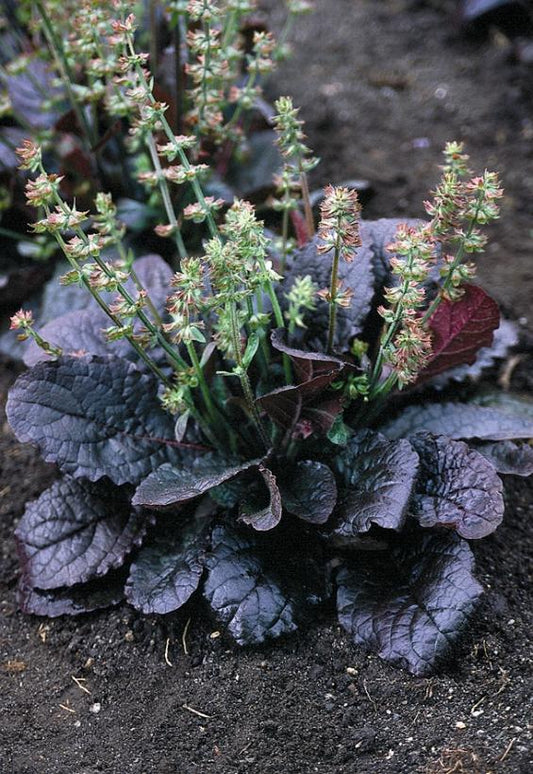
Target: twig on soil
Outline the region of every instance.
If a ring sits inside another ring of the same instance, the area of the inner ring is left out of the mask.
[[[371,703],[373,706],[374,712],[377,712],[377,706],[375,701],[371,696],[368,690],[366,685],[366,681],[363,681],[363,688],[366,695],[368,699]]]
[[[70,712],[68,713],[76,714],[76,710],[71,707],[70,707],[68,703],[66,704],[59,704],[59,707],[65,711]]]
[[[182,704],[182,708],[202,718],[209,719],[212,717],[212,716],[195,709],[186,704]]]
[[[169,654],[170,638],[167,638],[165,648],[164,658],[166,663],[169,667],[173,667],[173,663],[171,662],[169,658]]]
[[[73,675],[70,676],[79,689],[86,693],[86,694],[91,695],[91,691],[82,683],[86,682],[86,678],[78,678]]]
[[[471,715],[475,716],[475,713],[478,707],[484,702],[487,697],[485,694],[484,696],[482,696],[480,700],[479,700],[471,707],[470,712]]]
[[[503,754],[498,760],[499,763],[503,762],[510,752],[516,740],[516,738],[512,738]]]
[[[189,655],[189,652],[187,646],[186,638],[190,623],[191,623],[191,618],[189,617],[185,625],[182,635],[182,644],[183,650],[185,655]]]
[[[509,391],[511,384],[511,380],[514,370],[523,359],[523,354],[515,354],[506,361],[501,371],[501,373],[498,379],[498,384],[504,391]]]

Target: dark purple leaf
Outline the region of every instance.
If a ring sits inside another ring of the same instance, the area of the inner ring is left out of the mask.
[[[527,401],[515,399],[512,404],[479,406],[474,403],[458,403],[452,402],[430,403],[409,406],[395,419],[380,427],[380,431],[390,438],[399,438],[409,436],[419,432],[425,432],[457,439],[508,440],[533,437],[533,417],[531,413],[531,404]]]
[[[527,36],[533,32],[533,22],[531,14],[531,4],[526,0],[460,0],[460,18],[466,32],[473,35],[485,35],[489,29],[495,25],[499,27],[510,37],[515,37],[516,35]]]
[[[526,477],[533,474],[533,447],[528,443],[519,444],[511,441],[505,441],[493,443],[480,443],[473,446],[476,450],[489,460],[499,474],[503,474],[523,476]]]
[[[454,303],[443,299],[427,323],[432,333],[432,352],[430,361],[418,376],[418,382],[425,381],[443,372],[461,365],[474,363],[479,350],[492,344],[494,330],[498,328],[500,321],[499,308],[495,301],[480,288],[472,285],[464,285],[464,295]]]
[[[30,586],[24,576],[21,577],[17,591],[17,605],[24,613],[53,618],[63,615],[74,616],[117,605],[124,599],[124,579],[115,573],[111,573],[102,578],[67,588],[61,588],[49,590],[41,590]]]
[[[280,522],[282,514],[282,506],[281,497],[274,474],[261,464],[258,469],[263,482],[258,486],[250,488],[240,504],[239,517],[241,521],[259,531],[267,531],[273,529]]]
[[[296,629],[294,604],[286,596],[278,582],[270,573],[264,570],[261,562],[254,551],[255,541],[253,535],[243,536],[220,526],[213,531],[212,550],[206,561],[208,572],[204,587],[204,596],[239,645],[255,645],[291,632]]]
[[[317,461],[303,460],[289,466],[279,479],[279,484],[284,508],[295,516],[313,524],[324,524],[331,514],[335,506],[337,498],[337,488],[333,473],[326,465]]]
[[[102,358],[86,356],[77,358],[62,357],[55,361],[40,363],[19,377],[9,394],[6,409],[8,419],[18,439],[38,446],[47,462],[56,462],[63,471],[76,477],[84,477],[94,481],[107,475],[115,484],[136,483],[165,461],[180,459],[179,444],[173,440],[173,419],[161,409],[157,396],[157,383],[154,377],[140,373],[133,365],[122,359],[114,357]]]
[[[17,169],[20,163],[19,159],[16,153],[16,149],[22,145],[23,140],[28,137],[28,132],[17,127],[6,127],[0,127],[0,173],[11,172]]]
[[[338,308],[334,344],[335,349],[341,352],[348,349],[351,338],[361,332],[366,317],[369,311],[374,292],[373,256],[371,244],[363,240],[363,245],[358,250],[353,261],[349,263],[342,261],[339,267],[339,278],[343,283],[343,287],[354,291],[349,308]],[[309,275],[320,289],[329,287],[332,258],[331,254],[319,254],[317,250],[317,237],[294,253],[288,270],[280,288],[280,302],[285,303],[281,295],[289,291],[297,277]],[[308,327],[306,334],[306,342],[310,349],[325,350],[328,327],[329,305],[324,301],[318,301],[317,308],[306,320]]]
[[[72,311],[52,321],[40,328],[39,333],[43,339],[52,345],[61,348],[64,355],[73,355],[77,356],[83,354],[104,356],[113,355],[126,358],[135,352],[126,340],[107,342],[104,335],[104,330],[112,324],[106,314],[95,305],[95,308]],[[51,359],[34,341],[30,341],[25,348],[23,356],[24,363],[30,368],[40,362]]]
[[[376,285],[376,289],[395,284],[398,279],[391,273],[390,260],[393,255],[387,248],[394,241],[398,227],[404,225],[414,228],[424,224],[421,219],[407,219],[383,218],[375,221],[362,221],[360,226],[361,238],[364,245],[369,245],[372,255],[372,264]]]
[[[262,410],[266,411],[271,420],[284,430],[290,433],[298,431],[297,425],[299,421],[307,422],[309,426],[309,434],[314,432],[324,434],[328,432],[342,408],[342,404],[338,395],[328,396],[322,395],[338,374],[322,374],[298,385],[279,388],[258,398],[256,402]]]
[[[248,199],[257,197],[264,201],[264,193],[273,189],[273,177],[280,172],[282,164],[282,159],[276,144],[276,134],[272,129],[255,132],[249,135],[244,157],[232,164],[227,177],[229,184],[236,190],[239,195]]]
[[[175,467],[169,464],[164,464],[144,479],[138,487],[132,500],[133,504],[154,508],[161,508],[172,507],[198,497],[241,473],[259,465],[262,459],[251,460],[229,465],[227,459],[212,455],[206,455],[196,459],[193,464],[186,467]]]
[[[94,483],[86,481],[65,478],[57,481],[36,500],[28,504],[16,531],[23,572],[30,586],[42,589],[50,589],[72,586],[106,574],[110,570],[121,566],[127,554],[142,541],[146,531],[147,517],[140,510],[131,507],[127,496],[117,488],[105,482]]]
[[[166,614],[178,609],[185,604],[198,587],[203,573],[204,559],[208,534],[206,520],[198,519],[188,523],[178,519],[175,524],[164,529],[159,525],[156,534],[144,544],[131,567],[125,590],[127,600],[137,609],[147,614]]]
[[[172,270],[160,255],[156,254],[149,254],[136,259],[133,265],[133,268],[140,283],[148,292],[150,298],[155,307],[161,315],[164,313],[166,304],[167,297],[171,290],[170,284],[173,274]],[[127,286],[130,291],[135,287],[132,281],[128,280]]]
[[[447,653],[449,648],[464,627],[483,589],[473,576],[473,557],[467,542],[452,533],[439,535],[426,533],[410,536],[391,551],[363,555],[346,566],[339,572],[337,605],[340,624],[351,634],[355,643],[365,646],[390,663],[407,669],[415,675],[424,676],[431,674],[438,660]]]
[[[470,365],[457,366],[431,378],[429,385],[438,389],[446,387],[452,381],[461,382],[466,380],[475,381],[481,377],[484,370],[493,366],[496,360],[505,358],[510,348],[518,344],[518,332],[515,324],[506,320],[501,320],[499,327],[494,332],[493,344],[488,347],[484,347],[478,351],[475,361]]]
[[[293,364],[297,383],[301,383],[309,381],[316,377],[333,375],[331,381],[339,376],[340,371],[349,364],[340,358],[318,352],[307,351],[288,346],[285,342],[285,333],[284,329],[274,329],[271,334],[271,341],[274,348],[279,351],[289,356]]]
[[[476,539],[484,537],[494,531],[502,521],[504,510],[502,483],[491,463],[475,450],[468,447],[464,442],[451,440],[443,436],[415,435],[410,439],[420,458],[420,471],[413,503],[413,514],[422,527],[440,526],[456,530],[458,534],[467,539]]]
[[[404,524],[418,469],[418,456],[407,440],[392,442],[380,434],[369,430],[363,430],[353,437],[346,448],[336,458],[337,468],[342,477],[344,486],[340,492],[334,529],[331,534],[334,541],[348,543],[370,529],[373,524],[383,528],[399,531]]]

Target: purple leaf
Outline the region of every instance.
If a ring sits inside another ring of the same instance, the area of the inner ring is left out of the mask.
[[[214,529],[212,541],[212,550],[206,561],[208,572],[204,587],[204,595],[219,618],[226,626],[239,645],[258,645],[266,640],[290,633],[296,629],[294,605],[284,593],[279,583],[269,572],[265,571],[260,560],[254,551],[255,542],[253,534],[244,536],[220,526]]]
[[[333,375],[331,379],[337,378],[341,370],[349,364],[340,358],[318,352],[302,350],[289,346],[285,343],[285,333],[284,329],[274,329],[271,334],[271,341],[274,348],[279,351],[289,356],[294,366],[297,384],[309,381],[316,377]]]
[[[263,482],[261,486],[249,489],[240,504],[239,513],[239,520],[259,531],[268,531],[277,526],[281,519],[282,513],[282,506],[281,497],[274,474],[267,468],[260,464],[259,469]]]
[[[337,468],[342,477],[344,486],[340,493],[335,524],[331,536],[335,542],[348,543],[359,538],[360,533],[368,532],[373,524],[383,528],[399,531],[404,524],[411,495],[418,470],[418,456],[407,440],[392,442],[378,433],[368,430],[363,430],[353,437],[346,448],[336,457]]]
[[[15,75],[10,75],[6,82],[7,90],[15,116],[23,119],[24,123],[35,129],[51,129],[58,118],[59,112],[44,108],[45,102],[49,103],[51,96],[58,96],[58,88],[52,84],[54,76],[45,62],[38,58],[38,54],[32,54],[23,70]]]
[[[165,461],[180,459],[179,444],[173,440],[173,423],[171,417],[163,411],[157,397],[157,382],[153,376],[142,374],[130,363],[117,357],[102,358],[86,356],[77,358],[62,357],[55,361],[40,363],[19,377],[9,394],[6,410],[11,427],[19,440],[37,445],[47,462],[56,462],[65,473],[95,481],[107,475],[115,484],[136,483]]]
[[[136,491],[132,501],[134,505],[141,505],[153,508],[161,508],[172,507],[198,497],[241,473],[259,465],[262,459],[251,460],[228,466],[228,460],[212,455],[206,455],[195,460],[192,466],[185,468],[174,467],[170,464],[165,464],[161,466],[142,481]]]
[[[146,531],[147,519],[139,509],[132,508],[126,495],[111,484],[100,482],[96,483],[65,478],[57,481],[36,500],[28,504],[16,532],[24,575],[29,585],[45,590],[72,586],[106,574],[110,570],[121,566],[126,556],[135,545],[139,545]]]
[[[178,609],[185,604],[198,587],[203,573],[205,551],[207,544],[207,532],[205,520],[196,519],[191,523],[170,525],[165,529],[158,523],[158,530],[154,537],[145,543],[132,564],[126,586],[126,598],[135,608],[147,614],[166,614]]]
[[[514,399],[513,404],[501,405],[477,405],[473,403],[457,403],[453,402],[431,403],[409,406],[395,419],[380,427],[380,431],[390,438],[399,438],[409,436],[419,432],[424,432],[456,439],[507,440],[533,437],[533,416],[531,412],[531,403]]]
[[[420,471],[413,503],[413,514],[422,527],[440,526],[456,530],[458,534],[467,539],[479,539],[493,532],[502,521],[504,510],[502,483],[491,463],[475,450],[468,447],[464,442],[451,440],[443,436],[415,435],[410,439],[420,458]]]
[[[29,585],[24,576],[20,579],[17,591],[17,605],[24,613],[53,618],[63,615],[73,616],[94,611],[119,604],[124,599],[124,583],[123,578],[111,573],[102,578],[67,588],[44,590],[33,588]]]
[[[338,308],[334,344],[335,349],[342,351],[347,350],[352,337],[360,333],[369,311],[374,293],[373,254],[371,244],[365,240],[363,234],[363,245],[358,250],[352,263],[341,262],[339,269],[339,278],[343,283],[343,287],[354,291],[349,308]],[[285,303],[283,296],[289,291],[297,277],[309,275],[320,289],[329,287],[332,257],[331,253],[319,254],[317,250],[318,240],[316,236],[312,241],[293,254],[290,266],[280,287],[280,301]],[[324,301],[319,301],[316,309],[306,320],[307,325],[306,340],[310,349],[324,350],[328,328],[329,305]]]
[[[480,348],[491,346],[494,331],[498,328],[500,321],[498,305],[481,288],[471,285],[465,285],[463,297],[454,302],[443,300],[429,320],[428,325],[432,332],[432,349],[431,360],[418,376],[418,382],[422,382],[450,369],[461,365],[474,363]]]
[[[488,460],[500,474],[516,475],[526,477],[533,474],[533,447],[528,443],[518,444],[511,441],[505,441],[497,443],[479,443],[473,447]]]
[[[310,523],[320,525],[325,523],[331,514],[335,506],[337,498],[337,487],[333,473],[326,465],[317,461],[305,460],[296,463],[288,468],[279,480],[279,484],[284,508],[294,515]]]
[[[449,648],[464,627],[483,589],[473,576],[473,557],[467,542],[452,533],[440,535],[425,533],[409,537],[390,551],[373,554],[366,553],[341,569],[338,578],[337,606],[340,623],[350,634],[356,644],[363,645],[388,662],[407,669],[418,677],[430,675],[438,660],[447,653]]]
[[[324,434],[329,431],[336,417],[342,409],[341,401],[338,395],[325,397],[321,394],[330,386],[338,374],[323,374],[295,386],[290,386],[279,388],[258,398],[255,402],[267,413],[271,420],[287,432],[292,433],[298,431],[297,424],[300,420],[308,422],[309,426],[309,434],[314,432]]]

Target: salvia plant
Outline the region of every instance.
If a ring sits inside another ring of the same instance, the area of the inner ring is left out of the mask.
[[[62,174],[47,167],[47,151],[33,138],[19,146],[28,203],[36,212],[32,232],[55,242],[69,264],[58,291],[50,289],[38,313],[25,308],[12,317],[12,328],[29,341],[24,360],[29,367],[17,380],[7,401],[7,418],[20,441],[33,443],[63,476],[27,507],[16,531],[22,568],[17,600],[25,612],[50,616],[81,613],[126,601],[145,614],[168,614],[202,594],[223,627],[240,645],[255,645],[291,632],[334,598],[340,622],[356,642],[418,675],[429,673],[464,627],[483,589],[475,577],[470,543],[495,531],[505,512],[500,474],[527,475],[533,471],[533,405],[522,397],[493,391],[474,392],[472,382],[516,340],[513,326],[500,320],[497,304],[475,283],[472,257],[485,249],[483,226],[497,218],[501,188],[494,172],[473,176],[461,144],[446,145],[441,179],[426,206],[428,221],[361,220],[357,193],[342,186],[325,188],[316,235],[306,175],[316,163],[305,143],[302,123],[290,99],[280,98],[271,119],[280,156],[273,207],[279,214],[279,236],[265,229],[253,205],[240,197],[229,202],[206,193],[213,173],[202,161],[206,140],[219,148],[234,148],[259,96],[255,91],[274,51],[270,37],[254,34],[245,76],[237,90],[228,85],[236,56],[230,43],[252,3],[194,0],[167,4],[187,43],[187,111],[178,134],[167,103],[158,98],[129,3],[83,3],[74,36],[57,39],[66,17],[57,3],[37,1],[31,23],[47,37],[63,87],[71,90],[89,135],[99,132],[92,105],[127,125],[124,165],[135,171],[160,219],[154,229],[171,244],[170,261],[134,250],[111,194],[99,190],[91,207],[82,208],[64,192]]]

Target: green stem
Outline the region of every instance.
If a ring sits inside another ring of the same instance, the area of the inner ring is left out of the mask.
[[[177,250],[181,259],[185,258],[187,253],[171,200],[170,192],[165,178],[157,151],[156,144],[152,133],[149,132],[146,140],[149,150],[153,166],[157,176],[158,184],[160,190],[168,220],[173,229]]]
[[[192,364],[197,377],[201,393],[211,421],[215,427],[219,424],[219,419],[213,402],[209,390],[203,371],[194,346],[193,342],[187,342],[186,347]]]
[[[330,287],[329,314],[328,339],[327,344],[327,350],[330,354],[333,350],[336,323],[337,305],[338,271],[341,245],[340,236],[337,236],[332,264]]]
[[[311,240],[315,233],[314,221],[310,199],[309,185],[308,184],[307,176],[303,168],[301,158],[298,164],[300,179],[300,183],[306,223],[308,234],[308,238]]]

